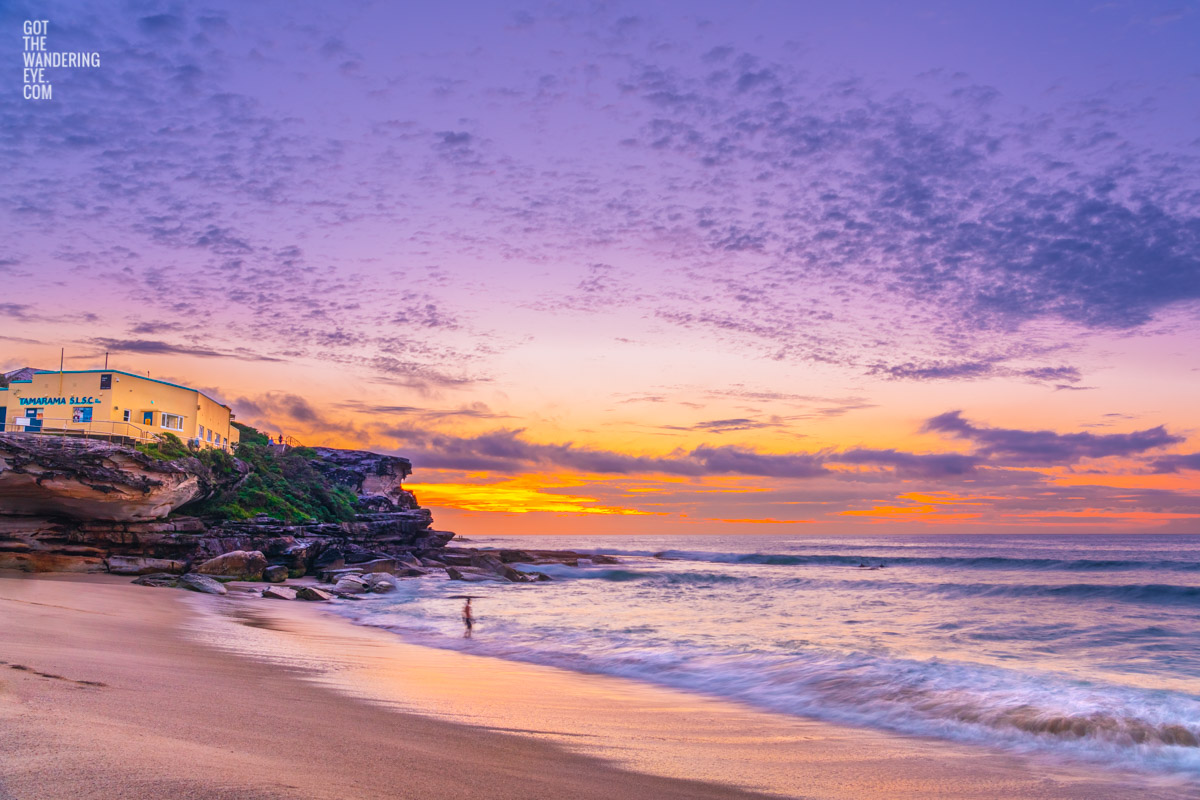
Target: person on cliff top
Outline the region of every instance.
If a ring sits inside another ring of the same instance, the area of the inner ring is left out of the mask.
[[[464,625],[464,638],[471,638],[474,622],[474,618],[471,605],[471,598],[467,597],[462,612],[462,617]]]

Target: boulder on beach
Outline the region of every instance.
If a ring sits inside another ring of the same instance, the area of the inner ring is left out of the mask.
[[[272,583],[283,583],[289,576],[289,571],[288,567],[281,565],[273,565],[266,568],[263,572],[263,579]]]
[[[190,573],[180,576],[178,585],[183,588],[204,593],[218,595],[226,595],[227,591],[224,585],[208,576],[194,573]]]
[[[396,590],[397,586],[395,578],[391,574],[381,572],[367,574],[363,576],[368,591],[374,593],[388,593]]]
[[[242,580],[260,580],[267,565],[267,560],[261,551],[252,551],[236,550],[208,560],[193,569],[193,573],[198,573],[202,575],[214,575],[227,576]]]
[[[507,581],[507,579],[495,573],[473,568],[448,566],[446,569],[448,579],[469,582],[476,582],[497,581],[502,582]]]
[[[336,583],[343,575],[362,575],[362,570],[357,567],[349,567],[345,568],[322,570],[318,575],[319,579],[328,583]]]
[[[290,587],[282,586],[271,586],[262,590],[262,597],[267,598],[289,600],[295,600],[297,597],[297,592]]]
[[[164,573],[155,573],[141,576],[132,581],[133,584],[160,588],[174,588],[179,586],[180,577],[179,575]]]
[[[368,589],[366,582],[357,575],[343,575],[333,587],[333,591],[346,594],[356,594],[365,593]]]
[[[297,589],[296,594],[297,599],[308,601],[329,601],[334,598],[331,594],[323,590],[313,587],[305,586]]]

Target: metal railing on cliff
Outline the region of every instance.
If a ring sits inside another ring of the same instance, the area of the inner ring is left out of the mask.
[[[101,420],[85,422],[78,422],[64,418],[38,418],[35,423],[18,424],[14,419],[0,424],[0,432],[53,436],[68,438],[97,439],[126,444],[154,442],[158,434],[149,432],[131,423]]]
[[[268,442],[273,449],[281,453],[293,448],[298,448],[306,446],[301,441],[291,436],[285,436],[281,435],[277,437],[268,437]]]

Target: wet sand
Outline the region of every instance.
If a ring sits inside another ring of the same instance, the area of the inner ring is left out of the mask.
[[[388,632],[355,626],[312,604],[245,597],[214,598],[179,591],[132,586],[126,577],[0,575],[0,798],[343,798],[351,792],[380,797],[461,798],[734,798],[772,796],[819,798],[1170,798],[1194,796],[1194,787],[1023,759],[996,752],[768,714],[733,704],[617,679],[409,645]]]

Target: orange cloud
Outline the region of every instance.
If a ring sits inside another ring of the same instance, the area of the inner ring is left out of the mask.
[[[435,484],[411,484],[407,487],[416,494],[422,505],[436,507],[441,506],[473,511],[509,513],[549,512],[558,513],[616,515],[647,515],[661,513],[601,504],[597,498],[584,495],[552,492],[548,490],[562,487],[546,482],[545,476],[522,476],[511,480],[488,484],[443,483]]]

